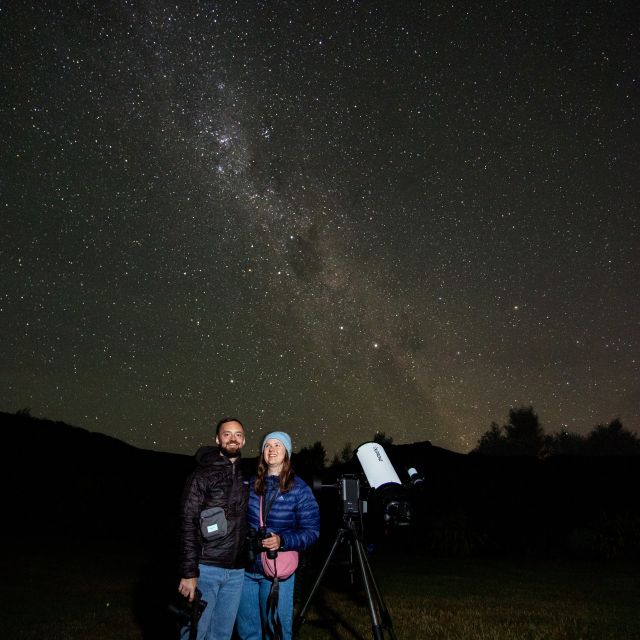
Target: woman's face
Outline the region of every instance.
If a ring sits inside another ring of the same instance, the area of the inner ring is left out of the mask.
[[[280,473],[285,458],[286,450],[283,444],[278,440],[273,438],[266,441],[263,454],[265,463],[267,464],[270,475]]]

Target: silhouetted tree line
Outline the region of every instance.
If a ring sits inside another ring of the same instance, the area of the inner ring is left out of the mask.
[[[502,426],[492,422],[489,430],[482,435],[472,453],[497,456],[514,455],[542,457],[555,455],[596,456],[640,455],[640,440],[636,434],[626,429],[618,418],[611,421],[608,425],[600,424],[586,435],[564,431],[558,433],[546,435],[532,406],[510,409],[508,422]]]
[[[532,408],[511,410],[508,426],[492,428],[480,441],[499,443],[490,451],[499,455],[459,454],[433,445],[428,441],[399,445],[381,431],[372,437],[383,445],[402,481],[409,487],[407,469],[414,466],[424,478],[422,485],[407,489],[413,515],[408,526],[394,527],[384,517],[384,505],[371,494],[368,513],[364,517],[366,539],[379,550],[452,555],[489,553],[572,554],[594,557],[640,556],[640,504],[636,495],[640,480],[640,456],[618,454],[634,452],[638,440],[617,421],[596,428],[588,436],[576,439],[582,448],[568,447],[566,435],[545,436]],[[179,499],[185,479],[196,465],[193,456],[142,450],[107,436],[57,422],[33,418],[25,411],[14,414],[0,413],[3,446],[0,452],[1,495],[5,523],[0,534],[90,540],[113,538],[144,540],[150,549],[156,547],[158,556],[170,558],[176,534]],[[336,480],[343,474],[363,474],[350,443],[328,464],[325,447],[319,440],[293,454],[294,469],[311,484],[317,476],[328,489],[317,492],[322,514],[322,536],[316,552],[321,558],[326,544],[330,545],[341,522],[341,504]],[[255,457],[242,461],[250,474],[256,467]],[[599,455],[582,455],[587,450]]]
[[[413,518],[409,527],[389,527],[384,521],[374,496],[370,502],[367,529],[370,541],[415,553],[458,555],[487,553],[570,554],[585,557],[609,558],[640,555],[640,508],[636,494],[640,481],[640,450],[637,436],[624,428],[619,420],[597,426],[586,436],[563,433],[546,436],[532,407],[510,410],[508,423],[502,428],[494,424],[481,439],[478,447],[470,454],[459,454],[435,447],[428,442],[397,446],[385,433],[376,433],[372,439],[382,444],[403,481],[407,481],[406,469],[413,466],[424,476],[424,483],[409,492]],[[293,465],[302,473],[322,475],[330,481],[341,475],[360,472],[351,443],[347,443],[328,467],[324,467],[325,451],[321,443],[300,451]],[[325,516],[325,529],[330,532],[340,526],[337,496],[321,495]]]

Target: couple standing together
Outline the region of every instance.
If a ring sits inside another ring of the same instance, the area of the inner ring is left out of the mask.
[[[276,599],[272,595],[273,578],[268,577],[259,554],[247,564],[247,546],[263,524],[267,529],[261,542],[262,550],[270,552],[303,551],[318,539],[320,522],[318,505],[308,485],[294,474],[290,461],[292,445],[290,436],[283,432],[273,432],[264,437],[256,476],[249,481],[244,477],[239,464],[241,450],[245,443],[244,427],[237,418],[224,418],[216,426],[216,447],[202,447],[196,454],[198,466],[187,481],[181,503],[180,556],[180,593],[192,601],[197,587],[207,605],[198,623],[197,640],[230,640],[235,625],[240,640],[260,640],[264,636],[291,640],[295,574],[276,581]],[[189,628],[182,630],[182,638],[189,638]]]

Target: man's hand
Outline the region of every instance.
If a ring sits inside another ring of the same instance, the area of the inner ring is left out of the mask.
[[[281,544],[281,539],[279,535],[272,532],[269,536],[261,540],[262,547],[268,550],[272,551],[276,551],[280,548]]]
[[[191,602],[194,600],[197,583],[198,578],[182,578],[179,584],[178,591]]]

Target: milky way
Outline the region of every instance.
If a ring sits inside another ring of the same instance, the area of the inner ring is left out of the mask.
[[[32,413],[116,436],[138,446],[189,453],[211,437],[211,424],[221,415],[237,415],[246,423],[252,449],[266,428],[290,430],[297,448],[321,439],[330,453],[383,431],[397,442],[425,441],[467,452],[493,421],[504,422],[510,407],[533,405],[545,430],[585,432],[618,416],[631,431],[640,429],[639,190],[639,53],[635,2],[603,2],[588,8],[545,1],[530,9],[517,2],[475,3],[473,7],[442,2],[222,2],[159,2],[18,3],[0,10],[3,250],[0,320],[3,329],[0,410],[30,409]]]

